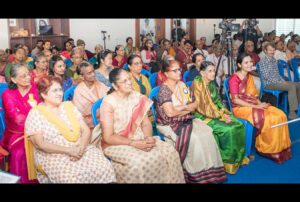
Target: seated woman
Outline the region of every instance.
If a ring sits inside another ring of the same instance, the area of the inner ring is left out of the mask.
[[[186,183],[220,183],[226,181],[226,176],[224,171],[224,167],[217,144],[212,133],[212,129],[199,119],[195,119],[190,114],[197,108],[197,103],[192,100],[190,92],[186,85],[180,81],[181,70],[179,61],[171,61],[169,67],[162,69],[167,78],[160,87],[158,94],[158,101],[155,107],[156,108],[157,122],[157,129],[166,137],[165,139],[173,144],[179,153],[181,161],[183,165],[185,176]]]
[[[152,125],[146,115],[153,102],[145,96],[133,90],[130,78],[127,72],[121,68],[116,68],[110,72],[109,78],[113,86],[109,94],[103,100],[100,110],[100,120],[103,133],[102,143],[105,155],[111,159],[116,173],[118,183],[184,183],[184,179],[182,167],[180,163],[179,156],[175,149],[166,143],[152,136]]]
[[[132,83],[132,89],[144,95],[148,96],[151,90],[151,87],[149,81],[147,77],[141,74],[142,67],[142,63],[143,64],[140,56],[136,55],[131,55],[130,57],[129,55],[128,61],[127,61],[130,73],[129,73]]]
[[[105,84],[107,87],[111,87],[112,86],[110,82],[109,81],[109,74],[112,69],[113,69],[112,62],[112,52],[109,50],[103,50],[98,54],[97,59],[99,66],[99,68],[95,70],[96,79],[101,82]]]
[[[31,108],[37,104],[40,100],[38,95],[38,91],[36,85],[30,83],[30,74],[27,66],[16,64],[11,67],[10,72],[11,80],[9,84],[9,89],[5,91],[2,96],[2,100],[4,111],[5,117],[4,117],[6,126],[3,137],[1,141],[1,146],[5,149],[10,153],[9,166],[9,172],[16,175],[21,177],[20,183],[37,183],[37,180],[29,180],[27,173],[27,168],[25,151],[24,146],[24,126],[26,118]]]
[[[48,75],[48,62],[46,57],[42,55],[40,55],[35,58],[34,63],[35,64],[34,69],[33,68],[30,72],[31,79],[31,83],[37,83],[40,78]]]
[[[31,177],[36,177],[40,183],[106,183],[115,182],[116,180],[113,168],[108,159],[104,155],[101,149],[89,144],[91,139],[91,133],[88,127],[85,123],[81,115],[71,102],[62,102],[63,93],[61,85],[61,79],[53,76],[49,76],[39,80],[38,85],[39,95],[44,102],[35,107],[29,112],[25,125],[25,132],[27,136],[26,145],[26,149],[27,161],[30,168],[29,171]],[[34,148],[31,147],[33,143]]]
[[[62,84],[63,92],[64,92],[73,85],[73,82],[71,78],[66,76],[65,72],[66,68],[66,65],[61,57],[54,55],[49,62],[49,74],[57,77],[61,78],[62,82]]]
[[[291,158],[291,143],[289,135],[288,125],[284,125],[276,128],[271,128],[271,126],[287,121],[286,115],[280,110],[267,103],[261,102],[258,98],[258,92],[254,85],[253,76],[248,73],[251,72],[253,64],[251,57],[248,54],[244,53],[239,55],[237,59],[238,71],[229,78],[229,88],[233,114],[237,117],[242,118],[247,120],[257,128],[255,147],[258,153],[271,159],[278,163],[282,163]]]
[[[197,106],[195,114],[196,117],[201,119],[209,126],[213,129],[213,133],[220,150],[226,173],[235,174],[242,163],[247,163],[250,161],[246,156],[244,159],[245,147],[245,129],[243,123],[237,120],[226,108],[223,104],[215,84],[215,75],[216,69],[214,64],[207,61],[203,61],[200,67],[200,75],[196,76],[193,82],[192,87],[192,91],[194,96],[196,100]]]
[[[112,65],[116,68],[123,68],[124,64],[126,64],[127,60],[127,58],[125,54],[124,47],[122,45],[118,45],[115,47],[115,51],[116,55],[112,61]]]

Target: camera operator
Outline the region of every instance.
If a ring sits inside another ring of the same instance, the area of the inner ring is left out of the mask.
[[[243,38],[243,43],[240,48],[240,50],[244,50],[244,44],[246,40],[250,40],[254,42],[254,49],[256,53],[258,53],[257,46],[258,39],[263,36],[263,35],[257,24],[258,24],[258,21],[255,19],[247,19],[243,21],[240,27],[239,33],[237,34],[241,34]]]
[[[172,41],[175,42],[179,41],[179,39],[183,38],[186,34],[186,33],[181,27],[181,21],[179,20],[175,20],[174,22],[175,28],[172,29],[171,33]]]

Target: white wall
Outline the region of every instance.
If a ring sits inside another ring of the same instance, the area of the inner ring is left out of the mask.
[[[134,40],[135,44],[135,19],[70,19],[70,37],[74,39],[76,44],[77,39],[83,39],[86,44],[86,49],[90,50],[90,51],[94,52],[94,46],[99,43],[104,46],[103,40],[103,36],[101,32],[102,30],[107,31],[106,36],[107,37],[106,42],[106,48],[113,50],[117,44],[121,44],[126,45],[126,37],[131,36]],[[110,37],[107,36],[110,35]]]
[[[207,39],[207,44],[210,45],[212,40],[213,40],[214,28],[214,24],[216,25],[215,30],[216,35],[218,32],[219,34],[223,31],[220,29],[219,28],[219,24],[222,20],[221,18],[219,19],[215,19],[211,18],[213,19],[197,19],[196,22],[196,38],[199,39],[200,39],[201,36],[205,36]],[[259,25],[259,27],[263,33],[268,32],[269,32],[275,29],[275,19],[257,19],[259,22],[258,27]],[[239,18],[232,22],[235,23],[239,23],[241,24],[244,19]]]
[[[76,40],[79,39],[83,39],[86,43],[86,48],[91,51],[94,51],[94,46],[99,43],[103,45],[102,35],[101,30],[107,31],[106,47],[112,50],[114,50],[116,44],[125,44],[126,37],[131,36],[134,40],[135,44],[135,19],[70,19],[70,36]],[[213,38],[213,24],[216,24],[216,33],[222,33],[218,26],[222,19],[196,19],[196,38],[198,39],[202,36],[207,36],[207,44],[210,44]],[[0,48],[4,49],[9,47],[9,39],[8,32],[7,19],[0,19]],[[259,26],[263,33],[272,31],[275,27],[275,19],[259,19]],[[165,28],[165,34],[166,38],[171,38],[171,32],[170,27],[171,19],[166,19]],[[232,23],[241,23],[244,19],[238,19]],[[110,38],[107,36],[110,35]]]
[[[6,50],[4,49],[9,48],[9,43],[8,26],[8,19],[0,19],[0,49]]]

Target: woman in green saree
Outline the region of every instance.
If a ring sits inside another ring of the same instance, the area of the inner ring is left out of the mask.
[[[244,156],[245,150],[245,129],[242,122],[238,121],[226,107],[224,106],[220,97],[214,81],[215,79],[215,74],[216,70],[214,64],[207,61],[203,61],[200,67],[200,74],[195,78],[191,87],[195,97],[197,104],[197,108],[195,112],[195,116],[201,119],[209,126],[213,129],[213,133],[220,150],[221,155],[224,165],[226,172],[230,174],[235,174],[240,166],[241,165],[249,163],[249,159]]]

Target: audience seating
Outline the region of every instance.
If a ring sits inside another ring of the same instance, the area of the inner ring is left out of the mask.
[[[294,82],[299,82],[300,80],[300,78],[298,66],[300,62],[300,58],[293,58],[292,60],[291,58],[290,64],[291,62],[291,66],[293,70],[294,76]]]
[[[150,75],[152,76],[149,77],[149,81],[152,89],[156,86],[156,81],[158,73],[156,72]]]
[[[64,92],[63,100],[66,101],[71,101],[72,100],[74,95],[74,91],[76,87],[74,84],[73,86],[72,86]]]
[[[284,73],[284,69],[287,69],[288,77],[288,81],[292,81],[292,79],[290,71],[290,67],[288,63],[282,60],[278,60],[278,66],[279,72],[282,78],[285,79]]]
[[[152,114],[154,118],[153,124],[154,126],[154,130],[156,130],[158,135],[159,137],[160,135],[161,140],[164,140],[164,136],[157,130],[156,125],[156,116],[154,102],[153,105],[151,107]],[[160,87],[161,86],[156,86],[158,87],[154,87],[151,91],[149,95],[149,97],[153,102],[155,97],[156,100],[158,100],[158,94]]]
[[[186,82],[188,75],[189,77],[190,70],[188,70],[184,72],[183,76],[183,80],[186,84],[187,80]]]
[[[103,98],[101,98],[95,102],[92,106],[91,110],[92,118],[94,126],[98,125],[98,123],[99,123],[97,119],[97,115],[96,113],[98,108],[100,108],[103,100]]]

